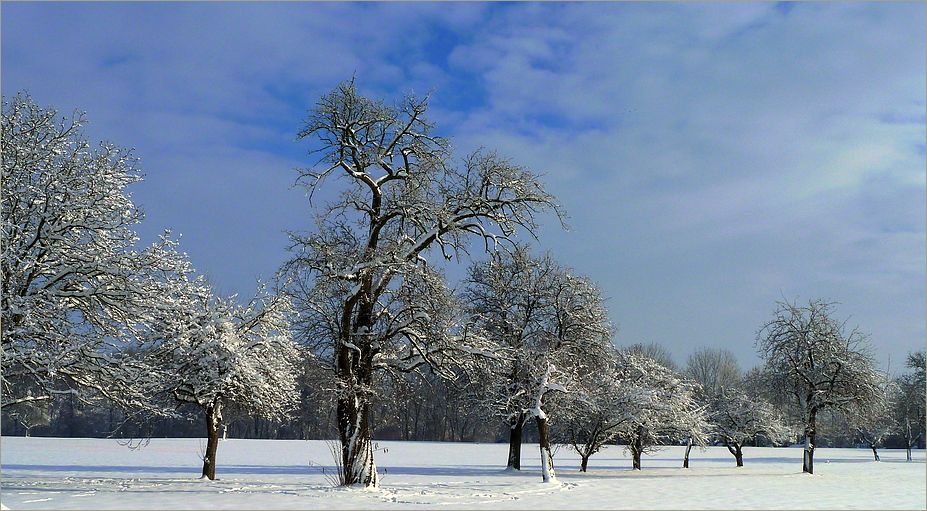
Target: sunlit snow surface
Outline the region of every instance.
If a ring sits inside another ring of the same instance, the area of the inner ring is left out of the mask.
[[[3,437],[0,455],[1,502],[10,509],[561,509],[927,509],[927,476],[924,450],[914,451],[914,461],[906,462],[904,450],[881,450],[882,462],[874,462],[868,449],[817,449],[814,475],[801,474],[800,448],[744,448],[745,467],[734,467],[734,459],[723,446],[692,452],[689,469],[681,468],[683,447],[671,447],[642,459],[643,471],[632,471],[630,460],[621,447],[610,447],[591,458],[588,474],[578,472],[579,458],[564,446],[555,453],[558,484],[542,484],[537,444],[524,445],[522,472],[504,472],[507,444],[380,442],[375,458],[383,479],[380,490],[332,488],[318,465],[333,469],[334,461],[324,441],[228,440],[219,443],[217,481],[200,480],[202,441],[197,439],[152,439],[148,446],[133,451],[112,440]]]

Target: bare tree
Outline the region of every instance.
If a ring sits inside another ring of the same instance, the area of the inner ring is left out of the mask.
[[[9,101],[3,100],[2,123],[2,292],[2,407],[51,398],[56,394],[71,393],[84,400],[99,394],[129,408],[145,405],[139,382],[148,372],[126,353],[135,345],[151,314],[176,284],[192,271],[188,262],[177,250],[177,242],[165,235],[150,247],[140,249],[133,226],[141,221],[143,215],[130,199],[126,188],[141,179],[131,152],[108,142],[92,149],[82,133],[83,113],[59,120],[56,110],[39,106],[23,92]],[[30,389],[28,394],[16,393],[21,389]]]
[[[924,438],[927,421],[925,384],[925,371],[926,367],[924,350],[909,354],[905,366],[913,371],[895,378],[895,395],[893,399],[892,415],[905,442],[908,462],[912,460],[911,448]]]
[[[739,386],[742,378],[740,367],[735,356],[729,350],[704,347],[697,349],[687,357],[685,373],[688,377],[699,383],[701,387],[701,393],[706,396],[718,395],[724,388],[733,388]]]
[[[662,344],[655,342],[647,344],[637,343],[626,347],[624,351],[648,358],[663,366],[671,371],[678,372],[679,368],[673,359],[672,355]]]
[[[333,372],[337,385],[337,415],[346,485],[378,486],[378,480],[370,439],[369,416],[371,398],[375,395],[374,372],[384,369],[409,371],[420,365],[437,363],[442,353],[464,346],[465,330],[459,329],[433,337],[424,333],[446,325],[429,320],[425,295],[410,296],[408,300],[397,299],[396,293],[436,290],[436,299],[448,294],[437,289],[436,271],[428,270],[427,255],[435,248],[447,259],[465,253],[471,237],[481,238],[488,250],[509,239],[521,228],[533,233],[537,213],[557,207],[534,176],[492,152],[479,150],[459,163],[452,161],[450,144],[434,133],[434,126],[425,118],[428,103],[411,95],[393,105],[363,97],[351,80],[321,98],[308,115],[298,138],[317,138],[321,169],[300,171],[299,181],[307,187],[310,199],[328,177],[338,175],[346,180],[340,197],[318,212],[316,231],[291,235],[294,257],[283,270],[298,280],[314,280],[316,288],[325,290],[324,306],[308,305],[299,308],[333,315],[319,320],[328,334],[319,347],[333,359]],[[302,295],[305,302],[316,298]]]
[[[806,307],[788,301],[778,302],[775,317],[764,325],[757,333],[757,346],[765,360],[773,391],[784,397],[792,412],[802,425],[805,438],[805,447],[803,457],[803,472],[813,473],[813,458],[817,428],[817,415],[824,410],[838,410],[847,411],[866,406],[878,396],[878,377],[867,344],[867,337],[855,329],[847,333],[844,323],[833,318],[834,303],[812,299]]]

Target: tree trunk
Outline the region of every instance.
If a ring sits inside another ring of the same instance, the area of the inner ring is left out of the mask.
[[[641,452],[635,449],[632,449],[632,469],[637,470],[641,470]]]
[[[813,410],[808,417],[808,423],[805,427],[805,449],[802,458],[802,464],[801,471],[810,474],[814,474],[814,460],[815,422],[815,413]]]
[[[522,417],[520,414],[514,419],[514,423],[510,424],[510,439],[507,465],[507,469],[520,470],[520,461],[521,447],[523,428],[523,422]]]
[[[373,456],[373,448],[369,423],[369,404],[360,397],[352,393],[347,393],[338,399],[337,408],[342,455],[343,479],[340,483],[345,486],[360,485],[367,487],[376,487],[380,484]]]
[[[637,433],[630,446],[632,457],[632,469],[637,470],[641,470],[641,457],[643,449],[643,427],[639,427]]]
[[[742,448],[743,444],[739,442],[733,442],[725,441],[725,446],[729,451],[735,458],[735,462],[737,467],[743,467],[743,459]]]
[[[211,480],[215,480],[216,466],[216,458],[219,439],[219,430],[222,425],[221,405],[218,401],[210,405],[205,406],[204,410],[206,414],[207,442],[206,451],[203,459],[204,463],[203,467],[202,476]]]
[[[343,331],[344,341],[338,344],[335,354],[337,377],[343,387],[337,400],[336,412],[342,451],[343,486],[360,485],[367,487],[379,487],[379,479],[374,461],[369,420],[370,408],[370,399],[367,393],[372,386],[373,360],[374,353],[371,347],[370,331],[373,324],[372,302],[366,301],[356,305],[357,316],[355,320],[350,320],[350,310],[346,310],[341,324],[346,328],[350,323],[350,334]],[[369,291],[370,282],[366,281],[363,287]]]
[[[547,417],[539,414],[536,419],[539,435],[539,444],[543,482],[556,482],[556,478],[550,442],[548,423]]]
[[[873,453],[874,457],[874,461],[880,461],[880,458],[878,454],[876,445],[871,443],[870,447]]]
[[[687,445],[684,456],[683,464],[683,468],[689,468],[689,463],[690,453],[692,449],[693,445],[691,436],[687,441]]]

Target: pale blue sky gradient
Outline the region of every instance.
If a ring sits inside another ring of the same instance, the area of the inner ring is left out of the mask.
[[[89,137],[134,148],[146,178],[131,190],[147,216],[139,231],[146,241],[167,227],[178,233],[194,264],[227,293],[251,294],[256,277],[269,278],[287,257],[285,230],[311,229],[310,210],[301,190],[292,188],[296,168],[313,164],[308,141],[293,141],[306,110],[339,82],[355,76],[363,93],[397,99],[410,90],[431,94],[431,117],[462,154],[481,146],[492,148],[539,173],[570,215],[571,232],[563,232],[553,217],[545,218],[538,247],[598,282],[607,295],[619,345],[660,342],[680,364],[700,345],[732,350],[746,369],[756,364],[755,332],[772,314],[777,300],[824,298],[839,302],[838,314],[871,336],[881,364],[899,372],[904,356],[927,343],[925,225],[927,221],[925,4],[921,2],[721,3],[617,2],[525,3],[79,2],[2,2],[2,92],[7,99],[24,88],[42,105],[87,111]],[[450,269],[451,276],[462,276],[466,262]]]

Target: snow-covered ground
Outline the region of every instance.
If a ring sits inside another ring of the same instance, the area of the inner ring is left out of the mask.
[[[630,460],[621,447],[609,448],[591,458],[589,473],[579,473],[579,458],[564,446],[555,454],[558,484],[542,484],[537,444],[524,445],[522,472],[504,472],[507,444],[380,442],[376,460],[383,476],[381,490],[332,488],[318,466],[334,467],[329,447],[324,441],[228,440],[219,443],[217,481],[200,480],[202,439],[152,439],[148,446],[133,451],[112,440],[3,437],[0,452],[0,502],[9,509],[595,509],[927,509],[927,476],[924,450],[915,451],[915,461],[906,462],[904,450],[882,450],[882,462],[873,462],[870,450],[818,448],[814,475],[801,474],[800,448],[745,448],[745,467],[735,468],[733,458],[722,446],[692,452],[689,469],[681,469],[682,447],[671,447],[642,459],[643,471],[632,471]]]

